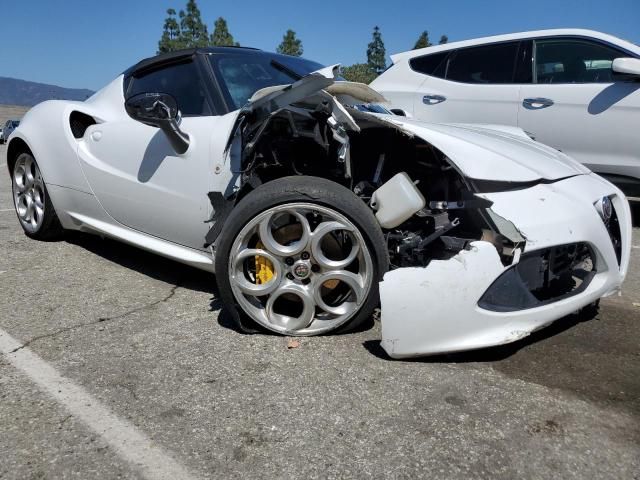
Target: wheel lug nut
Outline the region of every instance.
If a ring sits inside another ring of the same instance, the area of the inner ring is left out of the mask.
[[[307,252],[302,252],[301,257],[304,260],[308,260],[310,258],[310,254]]]
[[[294,261],[295,260],[291,257],[288,257],[285,259],[285,263],[289,266],[293,265]]]
[[[292,280],[294,280],[294,275],[290,272],[286,274],[287,279]]]
[[[316,273],[320,270],[320,267],[316,264],[314,264],[311,266],[311,270]]]
[[[306,285],[310,283],[310,279],[306,278],[302,280],[302,283]]]

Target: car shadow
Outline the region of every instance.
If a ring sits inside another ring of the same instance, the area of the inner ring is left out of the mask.
[[[82,248],[109,261],[166,283],[187,289],[211,294],[217,299],[217,286],[213,274],[191,267],[115,240],[80,232],[66,232],[65,241]]]
[[[587,108],[589,114],[594,115],[600,114],[606,111],[617,103],[635,92],[640,88],[640,84],[636,83],[622,82],[617,82],[605,88],[592,99]]]
[[[175,154],[166,136],[162,131],[158,130],[149,143],[143,157],[137,176],[138,180],[142,183],[148,182],[156,172],[162,163],[167,157]]]
[[[178,285],[182,288],[211,294],[209,311],[218,312],[217,321],[220,326],[244,335],[260,334],[267,335],[280,335],[247,322],[240,325],[234,313],[222,303],[214,275],[123,243],[107,238],[101,238],[94,235],[78,232],[68,232],[65,240],[107,260],[155,279],[173,285]],[[404,361],[432,363],[456,363],[493,362],[506,359],[525,347],[537,343],[568,330],[577,324],[591,320],[597,315],[597,308],[587,307],[579,312],[561,319],[521,340],[505,345],[472,351],[410,359]],[[364,341],[363,346],[372,354],[382,359],[391,360],[382,348],[378,340]],[[347,332],[351,334],[364,332],[372,328],[375,322],[373,316],[364,321],[356,328]],[[634,226],[640,219],[640,202],[634,202]],[[326,336],[339,335],[342,333],[330,333]]]
[[[237,333],[244,335],[252,335],[256,334],[274,336],[282,336],[281,334],[268,330],[253,322],[242,318],[238,318],[236,313],[220,303],[219,305],[220,309],[218,316],[218,322],[221,327],[232,330]],[[322,335],[327,337],[340,335],[361,333],[371,329],[375,323],[374,317],[370,316],[356,327],[345,332],[330,332]]]
[[[577,312],[556,321],[547,327],[537,331],[522,339],[509,344],[475,350],[471,351],[404,359],[402,361],[422,363],[488,363],[502,361],[512,356],[522,349],[550,338],[568,330],[581,323],[591,321],[598,315],[599,306],[588,306]],[[392,360],[381,346],[379,341],[370,340],[363,342],[364,348],[377,357],[386,360]]]
[[[238,320],[230,309],[224,306],[213,274],[180,263],[112,239],[99,237],[94,235],[80,232],[67,232],[64,238],[67,242],[80,247],[111,262],[171,285],[176,285],[186,289],[212,294],[209,304],[209,311],[218,312],[217,319],[218,325],[244,335],[259,334],[279,336],[279,334],[261,328],[246,321]],[[370,329],[374,324],[373,317],[367,319],[348,333],[358,333]]]

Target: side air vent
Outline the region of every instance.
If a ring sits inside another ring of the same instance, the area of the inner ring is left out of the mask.
[[[77,111],[73,111],[70,115],[69,119],[70,125],[71,130],[75,138],[79,139],[83,137],[88,127],[97,123],[94,118],[86,114]]]

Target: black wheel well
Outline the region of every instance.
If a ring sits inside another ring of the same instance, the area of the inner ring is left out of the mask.
[[[20,155],[23,153],[33,154],[25,141],[20,138],[15,138],[8,144],[7,155],[7,164],[10,176],[12,174],[13,168],[18,157]]]

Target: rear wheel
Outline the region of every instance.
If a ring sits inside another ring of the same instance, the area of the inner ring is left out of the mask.
[[[239,325],[247,325],[247,319],[271,331],[289,335],[315,335],[350,329],[370,317],[378,302],[378,283],[389,266],[383,234],[372,213],[366,205],[348,189],[326,179],[310,177],[288,177],[265,184],[247,195],[230,214],[216,249],[216,273],[223,303],[232,308]]]
[[[12,173],[12,188],[14,204],[19,221],[26,235],[34,239],[47,240],[59,237],[63,231],[48,193],[39,168],[33,156],[27,153],[23,153],[16,159]]]

